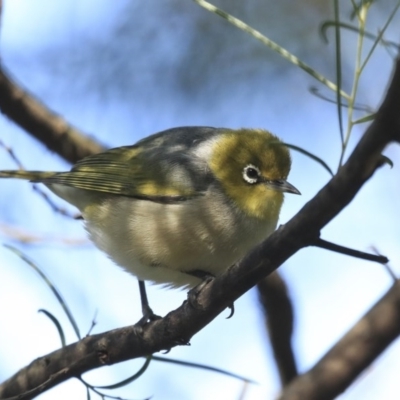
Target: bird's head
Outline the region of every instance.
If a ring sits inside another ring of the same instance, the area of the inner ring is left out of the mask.
[[[215,177],[220,183],[226,194],[237,207],[249,216],[264,220],[277,219],[283,200],[283,192],[301,194],[296,188],[286,181],[291,165],[291,160],[288,148],[275,136],[264,130],[239,129],[241,130],[227,130],[215,138],[209,160],[209,166]]]

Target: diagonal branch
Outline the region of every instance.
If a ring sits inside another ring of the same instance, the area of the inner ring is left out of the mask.
[[[280,400],[311,400],[334,399],[348,387],[366,367],[370,365],[378,355],[382,353],[392,341],[400,335],[400,281],[397,281],[393,286],[366,315],[362,318],[357,323],[311,370],[295,379],[281,394]]]
[[[180,307],[161,319],[148,324],[140,331],[131,326],[87,337],[82,340],[34,361],[0,386],[0,398],[5,398],[25,393],[17,399],[30,398],[59,383],[91,369],[143,356],[187,342],[195,334],[209,323],[223,310],[263,278],[275,270],[286,260],[300,249],[312,244],[319,235],[320,230],[340,212],[354,197],[362,186],[381,164],[381,152],[388,143],[400,140],[400,62],[397,62],[394,75],[385,99],[377,114],[376,118],[356,147],[346,164],[341,168],[336,176],[285,225],[281,227],[241,261],[232,267],[221,276],[204,287],[197,297],[197,306],[193,307],[186,302]],[[357,364],[349,375],[353,379],[399,334],[400,317],[392,322],[396,327],[391,335],[382,335],[382,343],[364,360],[364,364]],[[383,302],[389,301],[392,308],[397,310],[400,303],[389,295]],[[378,324],[377,330],[384,327]]]
[[[50,110],[31,94],[16,83],[10,78],[0,63],[0,111],[25,130],[44,144],[51,150],[57,153],[69,162],[74,163],[86,156],[104,151],[106,149],[96,141],[85,135],[69,124],[60,116]]]

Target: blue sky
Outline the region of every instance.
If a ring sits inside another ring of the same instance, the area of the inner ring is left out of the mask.
[[[116,2],[85,0],[35,0],[5,1],[1,32],[2,62],[22,84],[70,122],[108,146],[130,144],[151,133],[175,126],[198,125],[236,127],[262,127],[270,130],[285,140],[317,154],[335,168],[340,152],[336,108],[310,94],[308,88],[316,82],[249,37],[190,2],[177,0],[163,3]],[[118,268],[88,242],[82,225],[53,212],[26,182],[2,181],[0,201],[0,240],[20,249],[41,267],[61,291],[74,313],[84,335],[96,313],[95,333],[131,324],[140,317],[136,280]],[[293,299],[296,315],[294,346],[300,370],[307,370],[389,289],[392,280],[381,266],[308,247],[292,257],[280,270],[286,279]],[[69,343],[76,340],[58,304],[38,275],[7,249],[0,247],[0,317],[3,322],[0,332],[1,353],[0,380],[4,379],[34,359],[59,347],[59,338],[51,322],[36,310],[44,308],[56,315],[65,327]],[[245,400],[272,399],[279,390],[277,375],[265,333],[255,291],[251,291],[235,303],[235,316],[227,321],[224,313],[192,339],[192,346],[173,349],[169,357],[207,364],[249,377],[261,383],[249,387]],[[352,203],[322,231],[322,238],[366,251],[373,245],[390,258],[393,269],[398,273],[400,264],[398,211],[400,151],[392,145],[385,153],[394,161],[394,168],[384,167],[363,188]],[[241,382],[214,374],[155,362],[139,381],[112,394],[135,399],[151,396],[164,399],[239,398]],[[334,80],[333,45],[322,45],[316,31],[324,14],[310,11],[306,22],[275,28],[273,12],[282,19],[281,11],[272,9],[268,14],[260,3],[260,15],[253,9],[235,9],[237,16],[247,18],[266,34],[270,34],[303,55],[307,61]],[[390,399],[393,392],[399,390],[397,374],[400,364],[400,346],[396,341],[341,399]],[[70,166],[4,118],[0,122],[0,139],[13,148],[27,169],[66,170]],[[330,177],[318,164],[294,152],[290,182],[300,189],[302,196],[287,196],[279,223],[286,223],[327,181]],[[392,68],[391,60],[383,50],[378,50],[367,69],[360,90],[360,103],[378,106]],[[149,287],[152,307],[161,315],[179,306],[186,297],[185,292]],[[86,375],[92,383],[112,383],[135,372],[143,361],[131,361],[117,366],[104,368]],[[85,398],[85,390],[79,382],[70,381],[43,395],[41,399]],[[354,50],[354,35],[343,41],[347,72],[345,83],[350,81]],[[37,238],[36,244],[24,244],[13,240],[8,230],[12,228]],[[372,29],[382,25],[386,11],[384,6],[371,12]],[[0,149],[0,169],[11,169],[16,167],[6,152]],[[352,147],[363,131],[362,127],[354,129]],[[308,44],[296,45],[297,35]],[[398,33],[395,29],[388,34],[395,40]],[[56,200],[63,208],[68,205]]]

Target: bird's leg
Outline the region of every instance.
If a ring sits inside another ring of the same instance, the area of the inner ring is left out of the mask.
[[[136,325],[139,326],[144,326],[147,322],[156,320],[162,318],[154,313],[150,307],[149,304],[148,300],[145,286],[145,282],[141,280],[138,280],[139,286],[140,295],[142,310],[142,318],[138,321]]]

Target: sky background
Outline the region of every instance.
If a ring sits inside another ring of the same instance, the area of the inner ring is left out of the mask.
[[[320,156],[333,168],[337,168],[340,152],[339,133],[335,106],[310,94],[309,88],[316,85],[323,94],[334,96],[310,77],[249,36],[188,0],[149,1],[61,0],[5,0],[0,36],[3,66],[25,87],[72,124],[109,147],[131,144],[152,133],[176,126],[199,125],[234,128],[249,127],[269,129],[283,139]],[[53,212],[27,182],[5,180],[0,182],[0,242],[16,247],[37,263],[62,293],[74,314],[83,336],[87,332],[95,315],[97,323],[92,332],[97,333],[131,324],[140,318],[140,310],[136,279],[117,267],[89,243],[81,223]],[[381,266],[313,248],[300,251],[279,269],[288,284],[296,315],[293,344],[300,371],[306,371],[390,288],[391,278]],[[0,382],[36,358],[59,348],[60,341],[54,326],[38,309],[46,309],[59,318],[71,343],[77,340],[60,307],[46,285],[30,267],[9,250],[0,246]],[[192,339],[191,346],[174,348],[167,357],[201,363],[231,371],[260,382],[247,388],[245,400],[273,399],[279,391],[279,383],[255,290],[251,290],[236,302],[234,318],[227,320],[228,312],[223,313]],[[390,146],[384,153],[394,161],[394,168],[384,167],[365,185],[350,205],[322,231],[322,238],[360,250],[371,251],[371,245],[390,258],[395,273],[400,273],[399,176],[400,152],[398,146]],[[334,44],[324,44],[318,32],[321,22],[332,17],[331,2],[303,1],[237,1],[216,3],[261,31],[334,81],[335,74]],[[110,394],[132,399],[237,399],[242,389],[242,382],[213,373],[155,362],[137,382]],[[391,399],[399,390],[400,346],[397,340],[340,399]],[[4,117],[0,121],[0,140],[11,147],[26,169],[65,170],[71,167]],[[293,153],[293,165],[289,180],[302,192],[302,196],[286,196],[279,223],[286,223],[329,179],[329,174],[317,164],[299,153]],[[392,69],[392,59],[385,50],[379,48],[367,67],[360,85],[359,102],[375,108],[379,105]],[[90,372],[84,376],[93,384],[110,384],[133,374],[142,364],[142,359]],[[154,286],[148,289],[151,305],[157,314],[163,315],[179,306],[187,293]],[[82,383],[71,380],[42,395],[40,399],[85,399],[86,393]],[[352,83],[356,35],[347,33],[343,38],[344,86],[349,92]],[[371,9],[369,29],[374,32],[383,26],[395,0],[382,0]],[[0,148],[0,169],[15,169],[16,165],[6,152]],[[399,40],[397,17],[388,31],[387,39]],[[350,149],[357,142],[365,127],[354,128]],[[13,231],[31,237],[29,244],[13,239]],[[57,204],[73,213],[74,209],[53,196]],[[349,16],[348,2],[343,2],[343,16]]]

